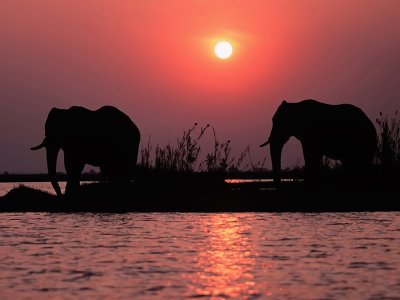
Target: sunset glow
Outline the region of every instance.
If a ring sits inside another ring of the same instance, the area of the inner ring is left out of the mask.
[[[360,106],[373,121],[379,111],[391,113],[398,109],[400,94],[398,86],[399,70],[400,1],[351,1],[351,5],[346,1],[288,1],[180,1],[179,5],[174,1],[80,1],[2,1],[0,12],[0,31],[0,63],[1,69],[0,134],[2,141],[0,172],[48,172],[39,152],[26,151],[43,137],[43,123],[51,107],[67,108],[75,105],[96,109],[104,105],[116,106],[130,116],[140,127],[144,141],[150,136],[152,145],[164,145],[172,141],[194,122],[213,125],[221,139],[232,140],[232,155],[239,157],[242,149],[250,145],[252,158],[255,162],[267,160],[264,167],[272,169],[272,163],[265,149],[257,146],[267,138],[272,126],[271,119],[283,98],[291,101],[312,98],[333,104],[349,102]],[[303,164],[301,144],[292,138],[282,158],[283,167]],[[208,149],[206,144],[199,155],[206,156]],[[63,170],[62,159],[58,167]]]
[[[233,51],[232,45],[229,42],[225,41],[221,41],[217,43],[214,49],[216,56],[221,59],[226,59],[230,57],[232,55]]]

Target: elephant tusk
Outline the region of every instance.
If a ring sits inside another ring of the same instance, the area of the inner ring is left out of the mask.
[[[263,147],[269,144],[270,142],[269,138],[265,143],[261,144],[260,147]]]
[[[46,139],[44,139],[40,145],[33,147],[29,148],[32,150],[38,150],[44,147],[45,147],[46,141]]]

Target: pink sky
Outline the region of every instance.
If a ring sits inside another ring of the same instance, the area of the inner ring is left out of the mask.
[[[2,148],[0,154],[0,172],[46,172],[45,152],[32,152],[28,148],[39,143],[44,135],[44,121],[51,107],[67,108],[73,105],[79,105],[94,109],[106,104],[116,106],[131,116],[142,132],[142,142],[146,142],[150,134],[152,145],[171,143],[195,122],[205,126],[208,122],[214,126],[221,141],[230,139],[236,156],[249,144],[254,162],[267,157],[266,167],[271,167],[268,149],[257,147],[268,138],[272,123],[272,115],[282,100],[295,101],[311,98],[333,104],[346,102],[358,105],[374,120],[380,111],[392,114],[400,107],[400,1],[394,0],[306,0],[302,1],[230,0],[165,0],[161,1],[61,0],[2,0],[0,15],[0,135]],[[213,54],[213,43],[219,39],[227,39],[234,44],[234,55],[228,60],[218,60]],[[292,140],[284,150],[284,165],[291,166],[303,161],[299,143]]]

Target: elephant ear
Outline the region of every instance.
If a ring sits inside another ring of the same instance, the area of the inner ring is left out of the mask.
[[[54,123],[55,120],[59,119],[59,111],[61,110],[55,107],[54,107],[49,111],[48,116],[46,121],[46,125],[48,123]]]
[[[285,109],[285,108],[288,104],[289,103],[285,100],[283,100],[281,104],[279,106],[276,113],[280,112]]]
[[[46,137],[51,137],[53,138],[57,136],[62,136],[64,133],[64,125],[67,120],[66,119],[66,110],[53,107],[50,111],[46,120],[45,125],[45,133]]]

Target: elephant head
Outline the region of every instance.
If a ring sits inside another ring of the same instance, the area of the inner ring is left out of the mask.
[[[46,148],[46,152],[47,164],[48,172],[51,183],[58,196],[62,195],[61,194],[61,190],[56,177],[56,167],[58,154],[60,150],[63,146],[63,138],[66,134],[67,114],[66,110],[62,109],[52,108],[48,115],[45,125],[45,137],[41,144],[37,146],[31,148],[31,150],[38,150],[42,148]]]
[[[273,122],[273,126],[269,137],[267,141],[259,147],[263,147],[270,144],[270,151],[272,163],[274,180],[276,184],[280,184],[281,164],[281,155],[284,144],[288,141],[291,136],[296,136],[296,125],[298,117],[295,112],[291,109],[290,104],[285,101],[283,101],[272,118]]]

